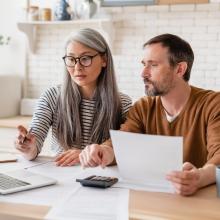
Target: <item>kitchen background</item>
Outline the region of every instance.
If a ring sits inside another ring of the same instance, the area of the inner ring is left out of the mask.
[[[195,61],[190,82],[193,85],[215,90],[220,90],[220,0],[211,0],[210,3],[202,4],[186,4],[156,5],[121,7],[100,7],[92,19],[97,19],[92,21],[81,19],[74,23],[69,23],[65,22],[61,24],[55,22],[49,23],[42,22],[34,27],[32,24],[31,28],[36,27],[36,33],[35,40],[31,36],[28,41],[24,33],[18,30],[17,22],[25,21],[25,8],[28,1],[30,5],[35,5],[41,8],[49,7],[54,10],[56,0],[26,1],[7,0],[0,6],[0,20],[1,34],[12,37],[8,45],[3,45],[8,49],[1,53],[3,46],[0,46],[0,73],[18,75],[22,78],[22,98],[38,98],[46,88],[60,83],[62,79],[64,66],[61,58],[64,54],[63,46],[66,38],[70,32],[74,31],[81,27],[90,27],[95,28],[101,31],[109,41],[113,52],[118,82],[121,91],[128,94],[135,100],[144,95],[144,87],[140,76],[142,67],[140,63],[142,52],[142,46],[149,38],[162,33],[172,33],[180,36],[189,41],[193,48],[195,53]],[[69,2],[73,12],[76,13],[76,6],[83,1],[71,0]],[[29,42],[33,42],[32,47],[36,47],[34,52],[29,50]]]
[[[140,76],[142,67],[140,63],[142,55],[142,46],[149,38],[162,33],[171,33],[179,35],[188,41],[193,47],[195,54],[195,61],[191,77],[190,84],[197,86],[220,91],[220,0],[211,0],[205,4],[173,4],[121,7],[100,7],[92,19],[81,19],[73,21],[27,21],[34,18],[34,13],[30,16],[26,14],[25,8],[29,5],[34,5],[40,8],[50,8],[53,10],[57,1],[53,0],[8,0],[6,1],[0,0],[1,5],[0,10],[0,36],[4,37],[0,42],[0,151],[15,152],[14,141],[17,131],[17,126],[21,124],[27,127],[29,127],[34,107],[36,100],[46,88],[60,83],[62,80],[64,65],[61,57],[64,55],[64,43],[67,36],[70,32],[75,31],[81,27],[88,27],[95,28],[102,32],[109,42],[113,52],[119,88],[122,92],[126,93],[132,97],[133,101],[144,95],[144,87]],[[45,142],[42,154],[46,155],[50,155],[50,143],[51,133],[50,132]],[[83,0],[69,0],[70,5],[75,17],[77,5],[81,4]],[[190,2],[190,0],[159,0],[174,3],[174,1],[186,1]],[[201,1],[205,2],[207,0],[191,0],[195,2]],[[22,31],[18,30],[18,26]]]

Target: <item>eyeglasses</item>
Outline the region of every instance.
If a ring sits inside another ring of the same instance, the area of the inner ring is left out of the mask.
[[[92,59],[98,55],[99,53],[96,54],[92,56],[93,55],[84,55],[80,57],[66,56],[62,57],[66,66],[69,67],[75,67],[75,66],[78,61],[80,65],[86,67],[90,66],[92,63]]]

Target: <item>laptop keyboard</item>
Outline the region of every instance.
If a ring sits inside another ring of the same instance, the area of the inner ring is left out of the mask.
[[[15,178],[11,177],[7,175],[3,174],[0,173],[0,189],[4,190],[9,189],[20,187],[28,185],[30,185],[30,183],[25,182]]]

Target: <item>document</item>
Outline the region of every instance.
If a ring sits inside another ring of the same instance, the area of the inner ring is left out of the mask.
[[[31,172],[41,174],[55,179],[59,182],[55,185],[49,186],[21,192],[10,194],[6,196],[0,196],[0,201],[9,202],[21,203],[25,203],[38,205],[44,205],[53,206],[57,202],[57,198],[61,198],[70,192],[74,189],[78,187],[78,185],[75,180],[77,174],[82,172],[79,166],[65,167],[57,167],[54,162],[52,162],[51,158],[47,158],[41,157],[38,158],[34,161],[28,161],[22,158],[23,157],[18,157],[18,164],[12,163],[7,165],[13,165],[14,167],[11,166],[9,169],[5,167],[3,170],[5,171],[10,170],[22,169],[22,168],[26,169]],[[6,165],[5,163],[1,165]]]
[[[71,219],[78,220],[128,220],[128,211],[129,191],[128,189],[110,188],[105,189],[89,187],[84,187],[80,186],[69,194],[59,203],[58,203],[50,210],[45,219],[50,220],[73,220]]]
[[[183,146],[183,138],[179,137],[141,134],[111,130],[110,132],[114,150],[119,172],[120,177],[119,183],[115,184],[119,187],[124,187],[132,189],[137,189],[150,191],[169,192],[173,192],[173,187],[171,183],[166,180],[166,174],[174,170],[182,170]]]

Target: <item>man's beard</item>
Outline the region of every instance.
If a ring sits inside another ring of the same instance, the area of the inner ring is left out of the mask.
[[[145,94],[148,96],[161,96],[165,94],[167,93],[159,89],[159,87],[156,83],[151,81],[147,79],[144,79],[145,89]]]

